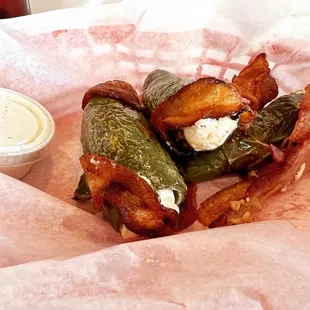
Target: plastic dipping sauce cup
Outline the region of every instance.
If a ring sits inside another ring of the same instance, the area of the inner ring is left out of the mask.
[[[8,175],[17,179],[23,178],[29,171],[34,164],[46,156],[49,152],[49,145],[55,134],[55,124],[53,118],[46,109],[33,99],[11,90],[0,88],[0,172]]]

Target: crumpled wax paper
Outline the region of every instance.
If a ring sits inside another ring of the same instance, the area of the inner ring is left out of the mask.
[[[310,82],[310,30],[308,1],[183,1],[136,1],[128,0],[115,4],[58,11],[11,20],[0,21],[0,86],[18,91],[34,98],[50,111],[56,122],[56,135],[49,156],[35,165],[29,174],[20,182],[0,174],[0,309],[272,309],[309,309],[310,281],[310,206],[309,175],[305,175],[298,185],[271,199],[259,216],[261,222],[217,229],[206,229],[163,238],[124,243],[109,225],[94,215],[91,204],[78,204],[71,199],[81,172],[78,158],[82,154],[79,140],[82,96],[89,87],[109,79],[122,79],[128,81],[139,91],[147,74],[155,68],[162,68],[190,77],[210,75],[230,80],[252,58],[260,52],[266,52],[282,94],[301,89]],[[199,191],[199,201],[236,180],[233,176],[203,184]]]

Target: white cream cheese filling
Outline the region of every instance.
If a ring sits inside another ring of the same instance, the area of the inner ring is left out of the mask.
[[[180,211],[180,210],[177,204],[175,204],[175,196],[173,190],[169,189],[159,189],[161,190],[157,190],[157,192],[160,202],[164,207],[175,210],[179,215]]]
[[[177,204],[175,204],[175,196],[173,190],[169,189],[160,189],[156,191],[158,195],[159,200],[162,205],[167,208],[175,210],[177,213],[181,213]],[[152,186],[151,181],[147,178],[144,176],[140,175],[138,176],[145,180],[148,184]]]
[[[126,240],[133,239],[138,237],[138,235],[131,231],[123,224],[121,224],[119,230],[123,239]]]
[[[238,125],[238,120],[234,120],[227,116],[218,119],[214,119],[208,118],[199,120],[192,126],[184,128],[184,135],[186,140],[191,147],[196,151],[210,151],[220,147],[237,127]]]
[[[160,202],[164,207],[175,210],[178,213],[180,213],[180,210],[178,206],[175,202],[175,196],[173,190],[169,189],[160,189],[156,191],[158,195],[158,198]],[[120,227],[120,232],[124,240],[125,239],[131,239],[137,237],[137,235],[131,231],[123,224]],[[138,176],[140,177],[146,181],[149,185],[151,185],[151,181],[147,178],[141,175]]]

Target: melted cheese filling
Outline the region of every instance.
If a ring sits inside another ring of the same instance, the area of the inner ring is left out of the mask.
[[[180,210],[178,206],[175,202],[175,196],[173,190],[169,189],[160,189],[156,191],[158,195],[159,200],[161,204],[162,205],[167,208],[175,210],[178,213],[180,213]],[[123,224],[122,224],[120,228],[120,232],[124,240],[125,239],[131,239],[137,237],[137,235],[131,231]],[[150,185],[152,184],[151,183],[149,179],[143,176],[139,175],[142,179],[143,179]]]
[[[206,118],[208,119],[201,119],[192,126],[184,128],[184,135],[187,142],[195,151],[210,151],[220,147],[237,127],[238,123],[238,120],[234,120],[227,116],[222,118],[216,119]]]

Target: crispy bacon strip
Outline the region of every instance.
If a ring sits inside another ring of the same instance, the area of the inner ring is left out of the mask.
[[[261,210],[266,200],[271,196],[279,192],[286,191],[289,186],[298,181],[302,174],[308,170],[307,167],[306,161],[310,151],[310,141],[308,141],[302,146],[298,146],[293,149],[286,156],[284,164],[280,165],[275,162],[265,167],[260,171],[256,180],[251,179],[252,182],[243,197],[238,201],[234,202],[234,204],[241,207],[234,209],[236,210],[227,208],[209,227],[217,227],[245,223],[253,221],[252,217],[253,213]],[[223,189],[228,192],[233,192],[235,187],[239,185],[240,187],[240,182],[228,188]]]
[[[310,84],[306,88],[306,92],[302,100],[298,117],[298,121],[297,121],[293,131],[288,140],[295,143],[290,145],[286,151],[283,158],[282,164],[274,163],[262,169],[258,178],[249,189],[249,194],[251,198],[251,205],[258,207],[261,207],[265,199],[277,192],[286,190],[287,187],[292,183],[300,178],[300,174],[304,173],[306,169],[307,156],[309,156],[310,146],[310,126],[308,122],[310,121]]]
[[[153,127],[160,135],[164,140],[169,142],[173,148],[173,142],[169,137],[169,131],[191,126],[200,119],[207,118],[219,118],[239,112],[245,108],[245,106],[239,93],[234,85],[226,83],[218,79],[207,77],[209,78],[202,78],[184,87],[177,92],[162,103],[157,106],[151,117],[151,123]]]
[[[295,147],[285,154],[285,158],[283,164],[273,163],[264,168],[264,174],[262,171],[260,175],[257,179],[251,186],[248,191],[249,196],[251,200],[250,205],[257,208],[257,209],[261,209],[266,199],[277,192],[284,191],[293,183],[298,180],[304,172],[306,167],[307,156],[309,155],[310,147],[310,141],[307,141],[303,146],[299,146]]]
[[[310,118],[309,100],[310,92],[310,87],[307,85],[305,96],[301,103],[298,121],[289,139],[294,141],[297,145],[291,144],[284,154],[283,160],[277,161],[264,167],[257,173],[257,177],[249,179],[250,185],[246,192],[247,201],[244,203],[242,202],[238,210],[228,210],[219,217],[212,225],[213,227],[221,225],[228,225],[242,223],[251,221],[251,213],[261,209],[267,198],[281,191],[286,191],[288,187],[296,182],[301,178],[302,174],[309,170],[307,161],[310,151],[310,128],[307,122]],[[238,184],[224,190],[230,192],[234,191],[234,186],[238,186]],[[221,199],[226,198],[221,192],[217,193]]]
[[[180,205],[180,214],[177,227],[178,230],[182,230],[188,227],[194,223],[197,219],[197,211],[198,207],[197,198],[197,192],[198,188],[196,184],[190,184],[188,185],[186,201]]]
[[[236,208],[240,207],[240,204],[246,202],[244,200],[247,196],[247,191],[250,185],[250,183],[246,181],[242,181],[235,184],[230,187],[223,189],[207,199],[207,200],[203,202],[198,210],[198,214],[199,220],[203,225],[208,226],[226,212],[230,208]]]
[[[93,199],[94,207],[99,211],[103,210],[105,199],[111,205],[115,207],[120,217],[127,228],[137,234],[149,236],[161,236],[171,234],[174,230],[177,224],[178,215],[174,210],[163,208],[160,204],[156,193],[148,183],[126,167],[117,164],[105,157],[97,155],[83,155],[80,159]]]
[[[274,78],[270,74],[270,70],[268,62],[266,59],[266,53],[261,53],[256,57],[252,63],[247,66],[240,72],[238,76],[235,75],[232,80],[232,81],[238,88],[241,93],[242,97],[248,99],[251,103],[251,108],[255,111],[261,109],[264,105],[272,100],[277,97],[278,93],[278,86]]]
[[[118,100],[139,111],[146,113],[148,108],[140,101],[136,92],[132,86],[128,83],[123,81],[115,80],[113,81],[108,81],[104,83],[99,84],[89,89],[85,94],[82,101],[82,106],[83,110],[92,98],[97,96],[112,99]]]
[[[286,154],[285,162],[281,165],[274,163],[264,168],[264,172],[259,173],[262,174],[252,183],[247,192],[249,201],[243,205],[241,207],[237,212],[231,211],[225,215],[227,225],[242,223],[252,221],[251,215],[255,212],[261,210],[264,205],[266,200],[271,196],[277,193],[286,191],[288,187],[297,182],[303,174],[308,171],[307,157],[309,156],[310,148],[310,142],[308,139],[303,146],[298,146],[290,150],[288,155]]]
[[[306,86],[305,91],[306,91],[301,103],[299,115],[298,120],[295,126],[294,130],[288,139],[291,143],[303,144],[301,143],[304,141],[310,138],[310,84]]]

